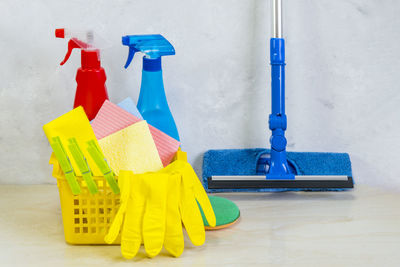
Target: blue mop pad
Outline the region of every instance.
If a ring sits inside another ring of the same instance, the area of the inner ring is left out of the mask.
[[[216,175],[256,175],[257,165],[258,160],[261,155],[270,151],[267,149],[259,148],[253,149],[237,149],[209,150],[204,154],[203,163],[203,182],[206,188],[207,192],[256,192],[304,191],[341,191],[346,189],[337,189],[327,188],[323,190],[319,189],[289,188],[285,188],[273,189],[269,188],[253,189],[207,189],[207,178]],[[297,175],[341,175],[352,176],[351,163],[348,153],[331,153],[309,152],[287,152],[287,160],[294,165],[297,171]]]

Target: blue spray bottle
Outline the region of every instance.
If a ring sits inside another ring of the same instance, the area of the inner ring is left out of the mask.
[[[174,47],[161,35],[130,35],[122,37],[122,44],[128,46],[129,46],[129,53],[125,68],[127,68],[131,62],[136,52],[140,52],[144,53],[143,60],[142,78],[140,92],[137,107],[139,111],[147,122],[155,127],[179,141],[178,131],[174,120],[169,108],[164,89],[161,62],[161,57],[175,54]]]

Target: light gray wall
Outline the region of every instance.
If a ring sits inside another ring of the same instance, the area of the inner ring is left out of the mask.
[[[112,102],[117,102],[128,96],[137,99],[140,82],[141,58],[136,58],[128,71],[123,68],[128,50],[120,44],[121,35],[129,34],[162,33],[175,45],[177,55],[164,58],[164,80],[171,109],[179,128],[184,150],[188,152],[190,161],[200,171],[202,152],[212,148],[239,148],[267,146],[269,136],[267,121],[270,108],[268,55],[270,31],[270,6],[267,0],[244,1],[240,0],[171,1],[127,0],[106,1],[2,0],[0,4],[0,96],[1,135],[0,140],[0,183],[52,183],[48,161],[51,150],[41,128],[44,124],[71,109],[76,85],[74,79],[80,58],[76,51],[64,67],[57,67],[66,52],[66,42],[53,36],[55,27],[95,28],[113,45],[102,52],[102,63],[108,76],[107,85]],[[360,183],[378,184],[400,188],[400,101],[399,82],[400,2],[392,0],[284,0],[284,35],[287,40],[287,105],[289,150],[350,152],[355,180]]]

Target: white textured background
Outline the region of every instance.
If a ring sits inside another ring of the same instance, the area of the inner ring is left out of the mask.
[[[42,125],[70,110],[73,102],[76,84],[74,78],[81,58],[76,50],[64,67],[58,67],[66,51],[67,42],[53,37],[55,27],[94,28],[114,45],[102,52],[102,63],[108,76],[107,85],[111,101],[118,102],[128,96],[137,99],[140,82],[141,58],[137,57],[127,71],[123,67],[129,50],[121,44],[121,36],[128,34],[162,33],[176,47],[177,55],[163,58],[164,81],[170,105],[179,129],[183,145],[196,169],[200,171],[203,151],[213,148],[233,148],[262,147],[267,145],[269,136],[267,121],[270,108],[268,52],[271,29],[269,0],[207,0],[203,1],[185,0],[158,0],[70,1],[40,0],[34,1],[0,0],[0,117],[1,121],[0,152],[0,183],[43,183],[54,182],[51,177],[51,167],[47,164],[51,149],[41,129]],[[353,163],[353,172],[357,182],[400,188],[400,12],[400,2],[393,0],[284,0],[284,34],[287,41],[287,106],[289,151],[322,151],[349,152]]]

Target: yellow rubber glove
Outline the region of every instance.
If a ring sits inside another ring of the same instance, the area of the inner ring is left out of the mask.
[[[168,176],[155,173],[144,176],[142,180],[144,183],[148,191],[148,197],[146,200],[146,208],[143,220],[143,240],[146,252],[151,257],[158,255],[162,248],[164,240],[166,223],[166,214],[167,192]]]
[[[181,182],[181,175],[178,173],[170,173],[168,176],[168,188],[167,201],[166,226],[164,244],[165,249],[173,256],[178,257],[183,253],[184,247],[184,239],[182,227],[182,222],[180,210],[180,202],[181,192],[180,188],[182,183]]]
[[[170,181],[171,179],[171,175],[177,175],[181,177],[179,187],[179,209],[181,220],[183,223],[190,239],[193,244],[197,246],[204,244],[205,240],[205,231],[204,224],[199,207],[200,205],[207,220],[211,226],[215,226],[216,222],[215,215],[208,197],[199,179],[193,169],[191,165],[187,162],[179,160],[176,160],[161,171],[170,174]],[[176,239],[166,238],[165,243],[165,247],[174,257],[178,251],[175,251],[171,248],[177,247]],[[169,229],[166,233],[176,233],[179,227],[176,225],[176,229]],[[173,189],[169,188],[169,193],[176,195],[178,194]],[[167,202],[167,207],[173,203]],[[167,217],[167,222],[170,215],[168,212]],[[169,207],[168,210],[173,208]]]
[[[122,222],[122,218],[125,212],[125,218],[121,234],[121,251],[123,256],[128,259],[133,258],[137,253],[143,240],[147,256],[152,257],[158,255],[162,248],[164,240],[166,221],[166,210],[167,192],[168,174],[150,173],[135,175],[130,171],[120,171],[120,180],[122,177],[122,194],[128,191],[130,192],[121,197],[121,206],[113,222],[109,232],[105,237],[105,241],[110,244],[114,241],[118,234]]]
[[[113,221],[108,233],[105,237],[105,242],[109,244],[113,243],[117,237],[119,233],[121,225],[123,221],[126,211],[131,190],[131,185],[130,172],[124,171],[122,171],[118,179],[118,183],[120,190],[120,206],[116,215]]]
[[[121,235],[121,251],[123,256],[129,259],[135,257],[143,241],[147,255],[153,257],[160,253],[163,245],[169,253],[176,257],[180,256],[184,249],[184,241],[182,227],[182,221],[193,244],[198,246],[203,244],[205,240],[205,230],[199,207],[200,205],[210,225],[215,226],[216,220],[212,207],[200,181],[189,163],[177,160],[158,172],[135,175],[129,171],[121,171],[119,179],[121,191],[121,206],[105,239],[107,243],[111,244],[117,236],[125,213],[125,218]]]

